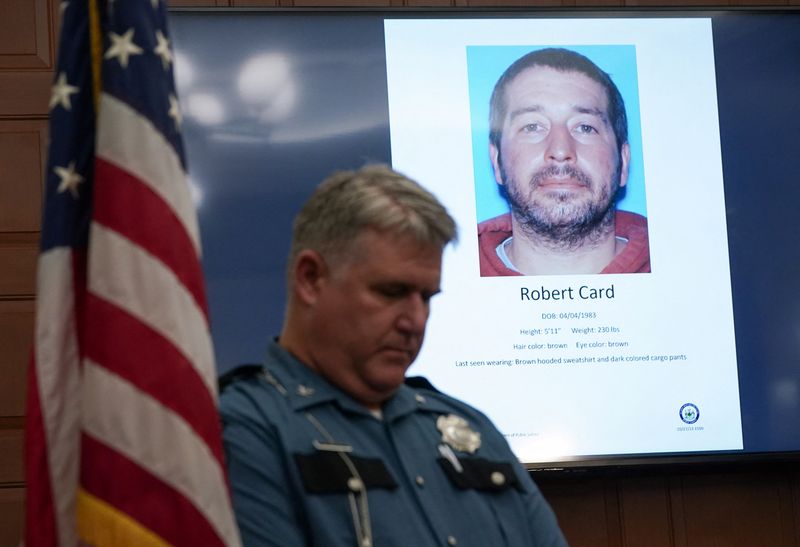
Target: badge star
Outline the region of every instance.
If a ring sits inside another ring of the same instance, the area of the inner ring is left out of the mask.
[[[134,29],[130,28],[122,36],[112,32],[108,33],[113,45],[105,52],[104,59],[109,59],[118,58],[120,63],[123,68],[127,68],[130,55],[138,55],[143,53],[143,50],[133,42]]]
[[[157,46],[153,49],[154,53],[160,57],[162,61],[163,68],[167,70],[173,59],[173,56],[169,46],[169,40],[164,36],[160,30],[156,30]]]
[[[176,126],[176,130],[180,130],[182,123],[182,115],[178,101],[174,94],[170,94],[169,99],[170,106],[168,112],[168,116],[174,120]]]
[[[79,197],[78,192],[78,185],[84,181],[84,177],[78,174],[75,170],[75,161],[71,161],[68,167],[54,166],[54,171],[61,180],[57,190],[59,194],[69,190],[73,197],[77,199]]]
[[[75,86],[69,85],[66,78],[66,73],[62,71],[59,75],[56,82],[51,89],[51,96],[49,106],[51,110],[56,106],[60,105],[68,111],[71,110],[71,101],[70,96],[79,92],[80,88]]]

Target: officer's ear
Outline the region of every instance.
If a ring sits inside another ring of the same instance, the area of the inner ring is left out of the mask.
[[[299,252],[295,259],[292,271],[293,291],[298,299],[302,302],[308,305],[313,305],[317,301],[320,292],[326,283],[329,275],[329,269],[324,259],[317,251],[307,249]]]

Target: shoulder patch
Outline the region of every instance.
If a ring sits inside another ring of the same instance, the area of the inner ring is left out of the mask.
[[[218,378],[218,389],[220,393],[228,386],[238,380],[254,377],[260,374],[264,371],[264,366],[260,364],[243,364],[235,367],[222,375]]]

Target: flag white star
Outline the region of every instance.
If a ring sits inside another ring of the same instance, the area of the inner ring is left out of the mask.
[[[75,161],[71,161],[68,167],[54,166],[54,172],[59,176],[61,180],[57,190],[60,194],[68,190],[76,200],[79,197],[78,192],[78,185],[84,181],[84,177],[75,172]]]
[[[168,69],[173,59],[172,53],[169,46],[169,41],[160,30],[156,31],[157,46],[153,50],[155,54],[161,57],[163,67],[166,71]]]
[[[159,1],[161,0],[151,0],[151,4],[153,8],[154,9],[158,9]]]
[[[180,130],[182,123],[182,115],[179,104],[177,98],[174,94],[170,94],[169,99],[170,106],[168,111],[168,115],[174,120],[176,126],[176,130]]]
[[[112,32],[108,33],[113,45],[105,52],[104,59],[110,59],[118,57],[120,63],[123,68],[127,68],[130,55],[135,55],[142,54],[143,50],[133,42],[134,29],[130,28],[122,36]]]
[[[51,96],[49,104],[49,108],[52,109],[59,104],[67,110],[71,110],[71,103],[70,96],[79,92],[80,88],[75,86],[69,85],[66,78],[66,73],[61,71],[56,82],[51,89]]]

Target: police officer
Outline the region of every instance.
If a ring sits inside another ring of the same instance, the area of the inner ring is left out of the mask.
[[[232,373],[220,398],[223,432],[235,511],[245,545],[306,546],[505,546],[566,545],[553,513],[498,431],[484,415],[468,405],[433,389],[426,381],[406,382],[406,372],[421,348],[432,297],[439,291],[442,250],[457,235],[454,221],[435,197],[411,180],[384,166],[370,166],[354,172],[339,172],[322,183],[296,217],[288,265],[288,295],[286,315],[280,336],[270,344],[264,365]]]

